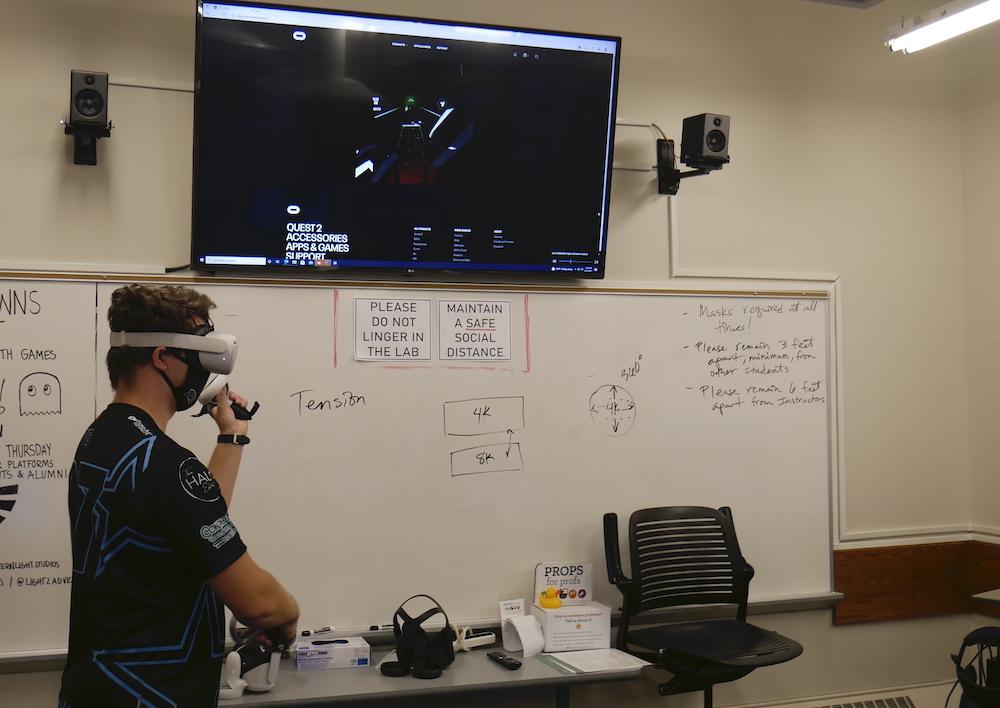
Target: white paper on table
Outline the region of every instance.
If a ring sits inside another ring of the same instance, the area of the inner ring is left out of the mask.
[[[609,671],[638,670],[651,663],[616,649],[596,649],[594,650],[586,650],[554,653],[546,655],[583,673]]]
[[[517,616],[506,618],[503,622],[501,629],[504,649],[508,651],[517,651],[523,649],[524,657],[530,657],[540,653],[544,645],[544,637],[538,620],[533,616]]]

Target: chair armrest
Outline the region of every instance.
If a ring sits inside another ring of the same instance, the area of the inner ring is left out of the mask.
[[[616,513],[607,513],[603,515],[605,554],[609,582],[615,585],[625,596],[631,583],[630,579],[624,575],[621,565],[617,517]]]
[[[755,574],[755,570],[745,559],[741,557],[742,566],[737,579],[740,584],[739,594],[740,600],[737,606],[737,620],[746,622],[749,587],[751,581]]]

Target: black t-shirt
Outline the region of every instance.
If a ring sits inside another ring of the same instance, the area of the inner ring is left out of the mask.
[[[231,520],[219,486],[206,468],[189,452],[163,433],[148,414],[133,406],[112,403],[83,435],[71,470],[68,493],[73,562],[68,659],[63,674],[60,704],[73,708],[126,706],[147,708],[216,706],[225,636],[223,606],[205,582],[241,557],[246,548]]]

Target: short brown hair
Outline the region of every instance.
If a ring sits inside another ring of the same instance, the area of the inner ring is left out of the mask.
[[[192,332],[195,318],[209,320],[209,311],[216,306],[208,296],[185,286],[150,286],[132,284],[117,289],[113,292],[107,316],[111,331],[150,332]],[[120,381],[130,379],[136,369],[149,361],[153,348],[127,347],[110,347],[106,359],[111,385],[116,389]]]

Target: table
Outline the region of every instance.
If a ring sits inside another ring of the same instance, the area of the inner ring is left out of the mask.
[[[973,595],[973,599],[1000,604],[1000,589],[993,590]]]
[[[507,670],[489,660],[485,654],[497,646],[458,653],[453,664],[438,679],[424,680],[411,677],[393,678],[382,676],[374,667],[306,672],[297,672],[290,660],[283,661],[276,688],[272,691],[260,694],[246,694],[240,699],[220,702],[220,707],[309,705],[325,706],[354,701],[384,701],[450,693],[550,687],[553,691],[556,708],[569,708],[569,687],[580,684],[629,680],[639,678],[639,670],[598,672],[586,674],[565,674],[534,657],[523,659],[518,652],[507,652],[523,661],[522,667],[514,671]],[[0,675],[0,696],[18,696],[24,705],[56,705],[61,675],[58,670],[41,672]]]

